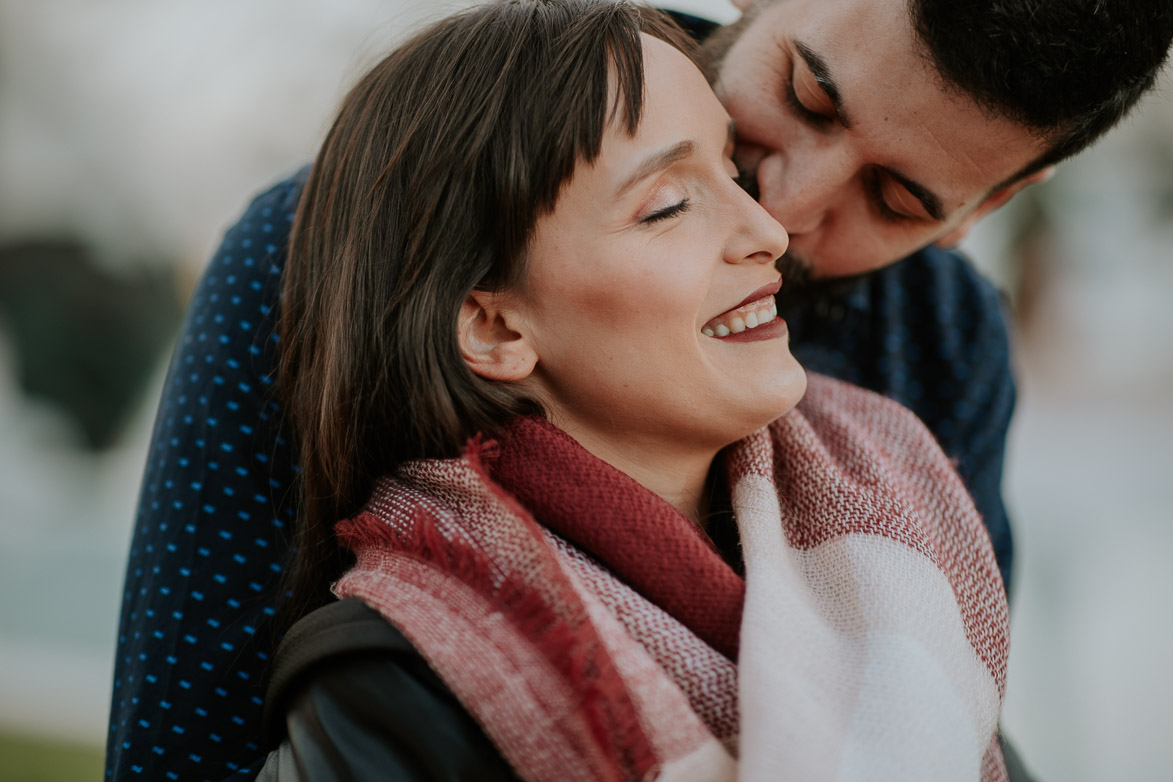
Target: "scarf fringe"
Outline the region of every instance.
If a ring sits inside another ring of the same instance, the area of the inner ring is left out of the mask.
[[[365,549],[380,548],[425,564],[457,580],[489,599],[493,610],[506,618],[522,637],[526,637],[559,674],[582,696],[581,709],[596,743],[605,755],[614,755],[615,767],[635,771],[634,780],[654,777],[659,763],[638,718],[638,713],[623,679],[577,598],[564,604],[562,613],[549,603],[544,595],[512,575],[499,576],[490,561],[480,549],[444,536],[429,511],[417,506],[413,514],[414,523],[409,530],[393,527],[368,510],[335,526],[340,543],[357,554]]]

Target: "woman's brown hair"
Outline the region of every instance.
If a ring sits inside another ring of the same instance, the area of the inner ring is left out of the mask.
[[[541,413],[539,405],[512,387],[483,380],[466,368],[457,344],[456,328],[458,308],[473,289],[518,289],[524,280],[526,248],[538,217],[553,210],[560,190],[579,162],[596,159],[609,121],[634,134],[641,116],[643,86],[642,32],[670,43],[699,63],[697,47],[659,11],[603,0],[510,0],[474,8],[440,21],[407,41],[367,73],[345,98],[310,173],[295,218],[283,285],[278,331],[281,336],[278,390],[299,453],[301,486],[296,555],[283,625],[327,599],[326,585],[339,575],[344,563],[331,534],[334,522],[358,512],[377,478],[408,459],[457,456],[474,433],[492,433],[513,415]]]

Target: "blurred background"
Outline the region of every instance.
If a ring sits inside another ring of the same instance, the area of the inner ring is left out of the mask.
[[[419,0],[287,0],[146,2],[142,0],[0,0],[0,780],[100,779],[124,562],[155,404],[187,296],[220,238],[252,194],[310,160],[344,88],[407,31],[462,4]],[[1015,307],[1020,400],[1008,454],[1005,489],[1019,544],[1005,728],[1041,780],[1167,780],[1173,777],[1173,574],[1166,562],[1173,548],[1173,160],[1173,81],[1168,77],[1125,126],[984,224],[965,249],[1007,291]],[[668,3],[722,21],[736,15],[722,0]]]

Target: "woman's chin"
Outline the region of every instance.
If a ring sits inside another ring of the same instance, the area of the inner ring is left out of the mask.
[[[779,415],[797,404],[805,390],[805,371],[791,352],[784,320],[774,319],[784,325],[780,336],[764,340],[737,342],[732,341],[754,332],[745,332],[720,339],[706,338],[701,344],[711,371],[717,372],[716,383],[727,388],[726,392],[750,398],[748,401],[776,409],[781,405]],[[752,330],[756,332],[771,327],[765,326]],[[735,382],[737,388],[728,388],[730,382]]]
[[[738,406],[737,425],[729,427],[727,437],[729,445],[768,425],[794,408],[802,398],[807,386],[807,375],[799,363],[791,358],[791,363],[783,371],[772,373],[759,379],[762,391],[753,395]]]
[[[776,411],[769,420],[772,421],[794,408],[801,400],[805,393],[807,386],[807,376],[805,370],[795,359],[791,358],[792,364],[779,380],[775,388],[777,393],[776,406]]]
[[[771,355],[769,360],[758,363],[755,367],[753,386],[759,390],[757,394],[765,419],[764,423],[769,423],[787,412],[799,403],[805,392],[807,384],[806,372],[800,363],[790,353],[787,346],[782,346],[782,350]]]

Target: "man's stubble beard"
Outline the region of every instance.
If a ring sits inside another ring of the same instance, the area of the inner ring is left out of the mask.
[[[787,253],[775,260],[775,266],[782,276],[782,289],[793,290],[803,288],[811,285],[812,277],[810,266],[802,259]]]

